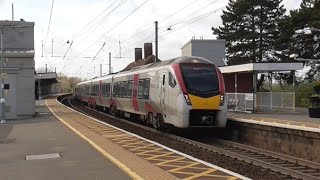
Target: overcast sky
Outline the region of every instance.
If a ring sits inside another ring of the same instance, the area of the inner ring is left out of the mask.
[[[134,60],[134,47],[143,47],[143,42],[154,42],[154,21],[159,21],[159,58],[164,60],[176,57],[181,55],[181,47],[194,36],[198,39],[202,36],[205,39],[213,39],[211,28],[212,26],[217,27],[222,24],[220,16],[223,8],[227,5],[228,0],[63,0],[54,0],[50,26],[48,31],[52,0],[0,0],[0,20],[11,20],[11,3],[14,3],[14,17],[16,21],[22,18],[26,21],[31,21],[35,22],[35,54],[36,69],[43,68],[47,63],[49,69],[57,68],[57,72],[61,72],[70,76],[92,77],[99,75],[99,64],[103,64],[103,73],[107,73],[108,69],[108,53],[112,52],[112,64],[114,72],[121,70],[128,64]],[[287,11],[298,8],[300,4],[301,0],[284,0],[283,3]],[[92,59],[103,45],[105,41],[105,45],[95,59]],[[42,55],[42,39],[44,43],[44,58]],[[119,39],[121,43],[121,59],[120,57]],[[52,57],[52,38],[53,40],[53,57]],[[66,53],[69,47],[71,48],[66,55]],[[167,30],[171,26],[172,31]]]

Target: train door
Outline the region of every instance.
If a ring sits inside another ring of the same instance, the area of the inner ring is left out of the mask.
[[[168,103],[167,111],[171,113],[171,114],[175,114],[176,110],[177,93],[175,90],[176,84],[177,84],[175,79],[172,73],[170,72],[168,72],[167,82],[166,89],[167,89]]]
[[[161,86],[160,95],[160,105],[162,110],[165,111],[167,110],[169,96],[168,95],[168,72],[166,71],[164,71],[160,74],[162,74],[161,80],[161,84],[160,88]]]

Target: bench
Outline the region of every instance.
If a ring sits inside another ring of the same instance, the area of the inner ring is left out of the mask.
[[[235,109],[239,104],[239,99],[229,99],[227,103],[227,109],[231,109],[235,110]]]

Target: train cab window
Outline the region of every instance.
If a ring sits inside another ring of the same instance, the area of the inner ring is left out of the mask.
[[[127,84],[127,97],[130,98],[132,97],[132,87],[133,81],[128,81]]]
[[[176,81],[173,75],[169,72],[169,84],[173,89],[176,85]]]
[[[150,79],[145,79],[144,82],[144,88],[143,95],[143,99],[149,99],[149,95],[150,83]]]
[[[138,99],[142,99],[143,98],[144,84],[144,80],[139,80],[138,93]]]

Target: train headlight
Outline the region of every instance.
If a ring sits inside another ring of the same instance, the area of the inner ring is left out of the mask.
[[[184,94],[184,99],[185,97],[186,102],[188,105],[192,105],[190,100],[187,94]]]
[[[224,94],[221,94],[220,97],[220,106],[223,106],[224,104]]]

